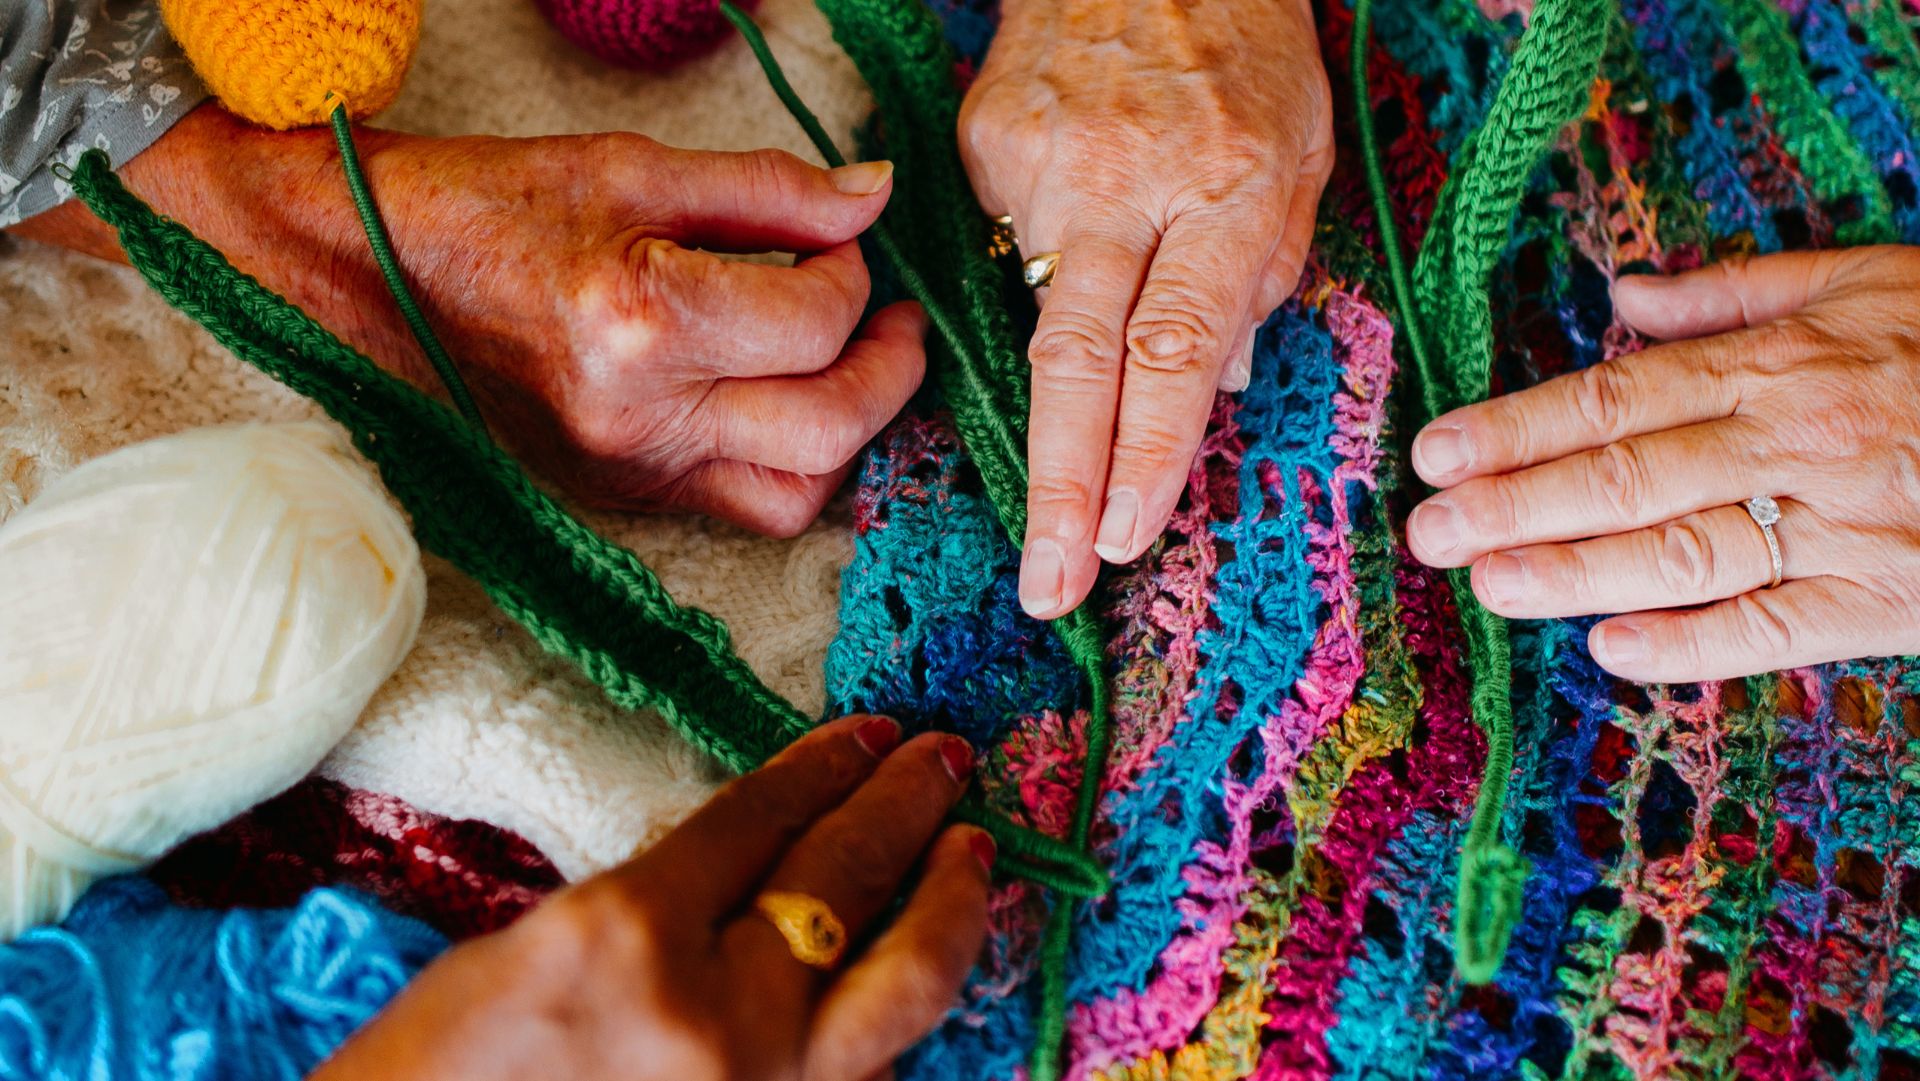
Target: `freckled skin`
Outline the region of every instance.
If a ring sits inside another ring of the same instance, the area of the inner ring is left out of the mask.
[[[778,151],[735,154],[678,150],[626,133],[529,139],[432,139],[363,128],[355,138],[410,285],[498,435],[580,499],[617,508],[701,510],[771,534],[791,535],[807,526],[844,477],[853,454],[903,405],[922,379],[924,319],[915,305],[895,305],[859,326],[869,282],[854,239],[880,213],[891,190],[885,166],[859,167],[853,194],[837,189],[828,173]],[[211,104],[197,110],[121,170],[129,187],[388,369],[437,394],[436,378],[388,295],[349,198],[330,131],[269,132],[246,125]],[[22,223],[17,234],[119,259],[111,232],[76,201]],[[695,250],[803,252],[794,268],[729,263]]]
[[[1615,309],[1624,322],[1662,344],[1437,419],[1415,439],[1413,465],[1440,492],[1415,509],[1406,528],[1411,552],[1434,566],[1470,567],[1474,592],[1494,612],[1520,619],[1608,614],[1588,639],[1596,661],[1619,676],[1645,682],[1716,680],[1829,661],[1920,652],[1920,356],[1920,247],[1883,247],[1729,260],[1670,279],[1624,278],[1614,287]],[[1759,495],[1778,501],[1782,583],[1771,589],[1772,561],[1764,535],[1742,503]]]
[[[1000,31],[963,106],[959,137],[964,164],[986,210],[1012,215],[1025,255],[1062,252],[1054,284],[1039,295],[1043,311],[1032,346],[1029,530],[1020,593],[1028,612],[1048,619],[1070,610],[1090,589],[1100,559],[1122,563],[1137,557],[1161,532],[1184,486],[1216,389],[1244,387],[1250,361],[1250,333],[1294,288],[1311,237],[1314,212],[1333,159],[1329,91],[1309,6],[1301,0],[1006,0]]]

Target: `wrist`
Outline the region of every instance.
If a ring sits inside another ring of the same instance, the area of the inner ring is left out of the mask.
[[[164,215],[181,223],[243,271],[311,314],[318,322],[399,374],[412,378],[425,373],[375,264],[351,199],[330,128],[275,132],[246,123],[212,103],[192,111],[144,152],[116,167],[128,189]],[[120,262],[125,259],[111,230],[76,200],[17,225],[17,234]],[[357,146],[370,174],[376,171],[376,159],[407,136],[370,129],[356,131]]]

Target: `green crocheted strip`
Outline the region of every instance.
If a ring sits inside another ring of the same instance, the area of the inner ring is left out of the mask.
[[[203,325],[233,353],[312,400],[344,426],[410,516],[421,544],[475,579],[493,600],[548,650],[573,661],[624,709],[654,708],[691,742],[739,773],[753,769],[812,727],[812,722],[758,679],[733,650],[725,626],[704,612],[679,606],[634,554],[602,538],[535,487],[518,465],[476,428],[442,405],[376,366],[301,311],[228,263],[220,253],[127,192],[101,152],[87,151],[66,179],[101,220],[115,228],[129,261],[164,298]],[[1002,867],[1075,897],[1097,896],[1108,888],[1104,872],[1085,853],[968,802],[955,815],[989,830],[1007,855]]]
[[[953,58],[937,18],[920,0],[817,0],[840,42],[872,89],[896,176],[893,200],[872,236],[907,289],[926,307],[940,337],[931,355],[932,372],[1003,528],[1017,547],[1025,534],[1028,472],[1024,446],[1030,373],[1016,349],[999,268],[988,254],[985,219],[972,195],[954,145],[960,98],[952,78]],[[1090,689],[1087,745],[1068,843],[1089,861],[1088,840],[1111,745],[1111,712],[1102,627],[1087,604],[1051,624]],[[1066,982],[1072,895],[1057,900],[1039,953],[1040,1000],[1030,1074],[1034,1081],[1052,1081],[1058,1074],[1067,1016]],[[742,32],[775,91],[830,165],[844,164],[841,154],[791,87],[752,19],[724,0],[721,12]]]
[[[1540,0],[1485,119],[1457,152],[1408,284],[1368,112],[1364,57],[1370,18],[1370,0],[1357,2],[1352,76],[1370,188],[1380,221],[1402,338],[1406,341],[1422,409],[1418,424],[1488,396],[1491,388],[1492,334],[1489,277],[1511,237],[1512,223],[1529,178],[1562,128],[1583,114],[1611,23],[1608,0]],[[1478,604],[1465,568],[1448,574],[1466,635],[1472,711],[1488,742],[1486,765],[1462,855],[1456,925],[1456,967],[1470,983],[1493,979],[1518,919],[1527,865],[1500,838],[1514,748],[1510,643],[1505,621]]]

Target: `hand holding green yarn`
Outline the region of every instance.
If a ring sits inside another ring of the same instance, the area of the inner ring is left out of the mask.
[[[916,317],[904,309],[861,327],[869,277],[854,239],[881,212],[892,188],[886,163],[868,163],[837,175],[778,151],[731,153],[680,150],[631,134],[516,139],[434,138],[355,128],[370,200],[388,226],[397,270],[495,437],[571,494],[597,505],[704,512],[762,532],[791,535],[812,522],[860,447],[917,388],[924,364]],[[342,179],[336,135],[323,129],[266,132],[207,105],[125,166],[129,184],[238,264],[384,366],[425,387],[445,380],[390,293]],[[116,255],[113,234],[75,204],[25,224],[22,233]],[[797,268],[727,261],[700,249],[808,252]]]

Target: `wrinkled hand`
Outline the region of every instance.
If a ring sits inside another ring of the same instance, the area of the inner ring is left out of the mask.
[[[1648,682],[1720,679],[1833,660],[1920,652],[1920,248],[1885,247],[1729,261],[1670,279],[1622,278],[1613,289],[1618,312],[1630,325],[1667,343],[1440,417],[1417,437],[1412,458],[1419,475],[1443,491],[1416,508],[1406,530],[1413,554],[1436,567],[1470,566],[1474,592],[1493,612],[1522,619],[1626,612],[1597,624],[1588,640],[1595,661],[1622,677]],[[1770,590],[1771,562],[1762,532],[1740,504],[1758,494],[1777,498],[1784,582]]]
[[[1062,258],[1030,347],[1032,367],[1029,519],[1020,586],[1022,605],[1037,617],[1061,616],[1089,593],[1101,558],[1121,564],[1137,557],[1160,535],[1184,488],[1217,388],[1241,389],[1249,378],[1252,331],[1292,292],[1309,246],[1317,203],[1333,161],[1329,89],[1308,4],[1291,0],[1007,0],[997,37],[960,114],[960,149],[975,190],[988,214],[1013,216],[1024,256],[1058,250]]]
[[[891,189],[891,166],[876,162],[828,172],[779,151],[725,153],[678,150],[629,133],[525,139],[431,138],[367,129],[357,136],[369,178],[410,283],[495,430],[579,497],[607,506],[697,510],[783,536],[805,528],[837,486],[855,453],[905,403],[922,378],[922,315],[913,304],[888,308],[856,333],[870,284],[855,238],[881,213]],[[328,131],[263,132],[206,105],[126,166],[129,186],[384,365],[431,389],[438,383],[383,285],[352,207]],[[22,233],[115,255],[83,207],[70,205],[28,222]],[[793,267],[725,261],[707,252],[804,252]]]
[[[890,720],[869,717],[838,720],[805,737],[760,770],[733,783],[674,832],[629,863],[557,895],[504,932],[462,944],[435,963],[313,1075],[315,1081],[524,1081],[530,1077],[594,1081],[860,1081],[881,1071],[948,1011],[985,938],[992,841],[974,826],[941,827],[972,766],[971,752],[957,736],[925,735],[898,746],[901,730]],[[830,975],[802,965],[750,901],[762,888],[803,892],[827,902],[858,944],[864,930],[885,927]],[[882,919],[903,881],[918,868],[918,879],[896,917]]]

